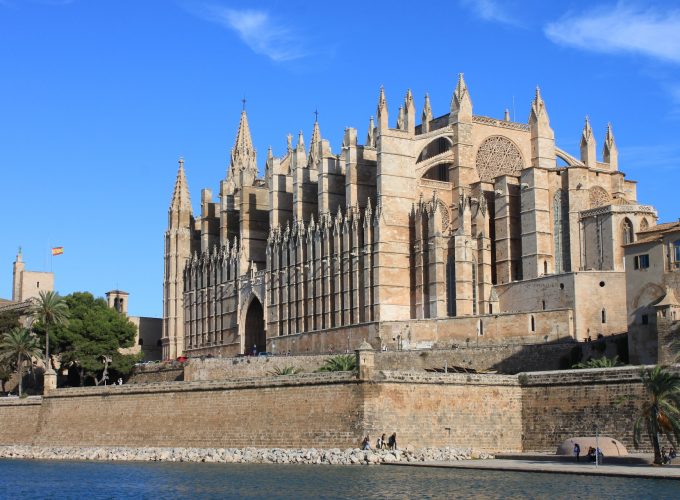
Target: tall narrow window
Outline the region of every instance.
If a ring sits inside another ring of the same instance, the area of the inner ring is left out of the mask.
[[[606,309],[603,308],[601,311],[601,320],[602,324],[605,324],[606,322]]]
[[[476,260],[473,260],[472,267],[472,298],[473,302],[472,306],[473,310],[473,315],[477,315],[478,311],[477,306],[477,264]]]
[[[535,326],[535,317],[532,315],[531,314],[530,321],[530,328],[532,333],[534,333],[536,331]]]
[[[556,273],[570,272],[570,240],[569,229],[568,206],[568,198],[567,194],[564,190],[560,189],[555,194],[553,200],[553,220],[554,224],[553,231],[554,244],[555,268]]]
[[[625,218],[622,223],[621,228],[621,240],[623,244],[634,243],[634,236],[633,229],[631,221],[627,218]]]
[[[673,255],[674,259],[673,266],[676,270],[680,268],[680,238],[673,243]]]
[[[544,269],[543,274],[546,275],[548,274],[548,265],[546,260],[545,259],[543,263],[543,267]]]
[[[449,256],[447,260],[446,268],[447,290],[447,310],[448,316],[456,316],[456,303],[455,262],[453,257]]]

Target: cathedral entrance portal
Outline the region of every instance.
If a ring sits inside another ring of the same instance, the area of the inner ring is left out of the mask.
[[[257,298],[253,298],[248,308],[245,323],[245,346],[244,344],[245,353],[251,354],[255,345],[258,353],[266,351],[266,340],[264,328],[264,314],[262,304]]]

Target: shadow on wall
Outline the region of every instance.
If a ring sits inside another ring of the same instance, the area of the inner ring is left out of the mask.
[[[492,369],[500,373],[509,374],[516,374],[522,372],[571,369],[575,364],[602,357],[613,358],[617,355],[619,360],[622,364],[629,364],[628,345],[628,333],[623,333],[597,339],[591,342],[561,341],[547,342],[543,344],[525,345],[503,360],[494,365]],[[531,368],[523,368],[523,365]]]

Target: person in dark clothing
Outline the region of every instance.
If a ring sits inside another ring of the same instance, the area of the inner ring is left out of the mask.
[[[388,449],[392,450],[396,450],[397,448],[396,436],[396,432],[395,432],[389,437],[388,442]]]
[[[581,453],[580,445],[577,443],[574,444],[573,453],[578,463],[580,460],[580,451]]]

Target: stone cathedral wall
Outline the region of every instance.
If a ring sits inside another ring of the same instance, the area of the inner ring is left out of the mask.
[[[61,389],[43,398],[3,398],[0,402],[0,445],[18,444],[60,446],[274,447],[356,447],[363,435],[397,432],[401,447],[452,446],[494,451],[553,451],[559,442],[571,436],[592,435],[597,423],[601,434],[618,439],[632,450],[632,424],[640,402],[635,399],[618,406],[620,396],[643,394],[637,366],[600,370],[577,370],[510,375],[447,374],[383,371],[366,380],[359,380],[349,373],[309,374],[299,376],[210,382],[179,382],[87,388]]]

